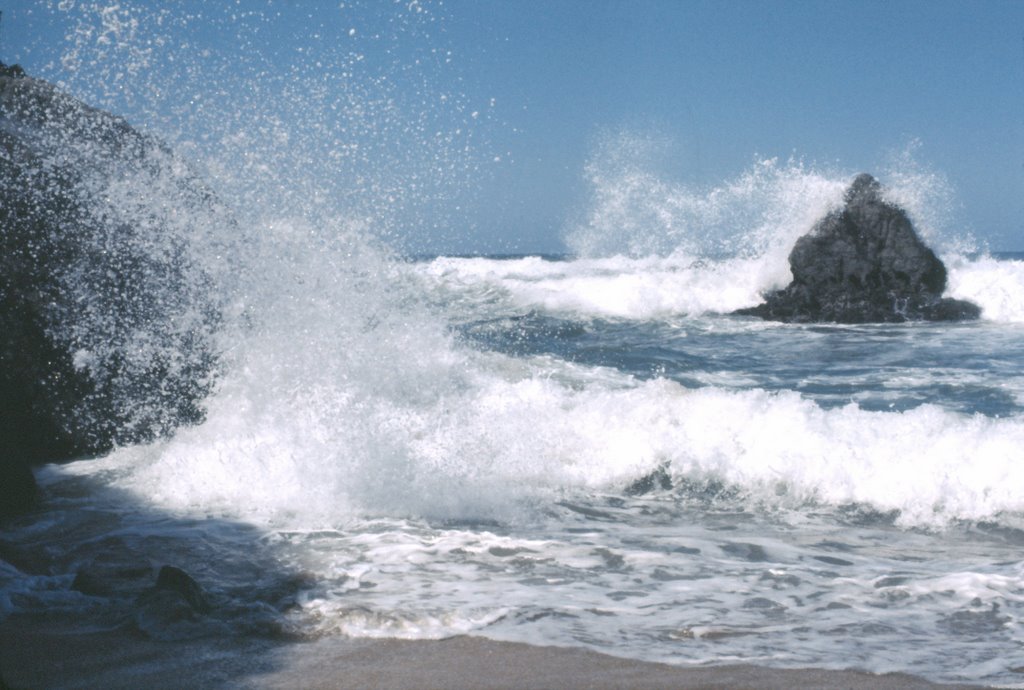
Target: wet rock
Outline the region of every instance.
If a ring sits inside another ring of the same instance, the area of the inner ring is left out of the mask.
[[[625,494],[633,496],[638,496],[650,493],[657,490],[671,490],[673,487],[673,482],[668,470],[667,466],[662,465],[649,474],[643,476],[629,484],[625,489]]]
[[[905,211],[883,199],[880,185],[870,174],[860,174],[846,191],[844,207],[827,215],[807,234],[797,241],[789,257],[793,281],[785,288],[766,295],[764,304],[734,313],[787,322],[826,322],[849,323],[964,320],[980,317],[980,307],[969,302],[942,297],[947,278],[945,266],[917,235]]]
[[[31,470],[27,465],[21,462],[6,462],[0,461],[0,519],[7,518],[30,510],[36,504],[39,494],[39,490]],[[0,424],[0,435],[4,432]]]
[[[184,639],[211,634],[211,627],[205,624],[205,617],[212,609],[201,586],[182,569],[172,566],[163,566],[160,570],[155,584],[141,593],[135,601],[133,616],[136,627],[142,632],[156,639]]]
[[[22,511],[35,492],[22,467],[107,452],[114,444],[146,441],[203,418],[202,400],[215,382],[217,357],[212,341],[221,318],[207,260],[192,249],[191,240],[233,220],[209,189],[166,146],[115,116],[88,106],[47,83],[24,75],[19,68],[0,65],[0,512]]]
[[[0,690],[15,690],[4,681],[3,674],[2,670],[0,670]]]
[[[159,571],[154,589],[157,592],[169,592],[178,594],[191,608],[200,613],[209,613],[211,607],[201,586],[187,573],[183,570],[174,566],[165,565]]]
[[[8,66],[3,63],[0,63],[0,76],[5,77],[19,78],[25,75],[23,68],[19,65],[15,64],[15,65]]]

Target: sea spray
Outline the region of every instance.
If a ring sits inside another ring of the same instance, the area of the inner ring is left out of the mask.
[[[949,264],[949,279],[948,292],[953,297],[972,300],[982,307],[982,317],[996,321],[1020,323],[1024,321],[1024,260],[996,260],[989,256],[982,256],[973,260],[959,259]]]
[[[176,426],[202,420],[201,399],[211,390],[217,371],[216,330],[221,318],[220,256],[192,250],[210,236],[239,230],[229,212],[207,185],[157,139],[140,133],[118,117],[88,106],[39,79],[6,70],[0,86],[0,137],[3,146],[0,240],[5,261],[2,281],[4,350],[3,412],[5,456],[38,462],[108,451],[112,444],[140,442],[172,431]]]
[[[224,70],[223,58],[169,40],[184,23],[160,30],[161,18],[111,20],[113,9],[82,9],[72,43],[76,61],[119,35],[128,45],[148,36],[141,69],[126,70],[120,80],[141,79],[154,60],[186,60],[184,95],[203,97],[215,85],[228,90],[188,111],[186,131],[170,138],[188,147],[206,140],[223,155],[196,160],[241,213],[241,230],[189,238],[189,249],[219,273],[227,317],[221,333],[224,368],[204,425],[154,446],[117,451],[140,462],[138,477],[124,483],[169,506],[263,515],[267,519],[329,521],[360,513],[461,517],[506,515],[516,496],[532,501],[572,490],[622,487],[665,464],[680,478],[711,473],[741,487],[764,484],[765,477],[736,469],[751,452],[730,427],[699,454],[687,426],[705,404],[726,400],[723,415],[743,420],[751,415],[746,392],[693,393],[671,381],[645,381],[541,358],[522,360],[478,352],[454,341],[446,325],[465,318],[451,305],[428,304],[421,293],[420,266],[398,263],[375,237],[375,223],[394,223],[389,207],[402,184],[414,200],[419,193],[411,176],[391,184],[374,177],[373,166],[390,169],[394,150],[381,160],[355,145],[373,132],[410,134],[427,134],[423,113],[408,113],[390,98],[393,62],[381,73],[357,74],[367,56],[351,50],[318,53],[333,69],[289,68],[288,99],[271,95],[284,82],[255,57],[243,64],[241,81]],[[844,181],[795,163],[759,162],[736,180],[699,195],[644,171],[644,148],[611,140],[587,169],[595,187],[595,206],[586,224],[570,231],[569,242],[588,260],[494,264],[498,288],[520,304],[564,314],[641,320],[729,311],[780,280],[780,259],[809,220],[835,204]],[[814,455],[780,447],[754,463],[781,473],[783,484],[808,500],[867,502],[906,511],[912,524],[1015,509],[1011,500],[934,514],[860,486],[837,491],[829,479],[802,479]],[[796,419],[813,415],[816,403],[770,393],[756,405],[789,410]],[[236,90],[252,83],[255,96],[231,116],[210,119]],[[160,84],[140,111],[158,126],[169,90]],[[475,265],[441,258],[430,266],[450,296],[458,291],[442,268]],[[864,465],[852,434],[827,452]],[[268,18],[247,14],[235,32],[249,41]],[[831,410],[805,430],[810,439],[842,412]],[[866,428],[890,423],[884,412],[863,412]],[[104,27],[97,35],[81,28],[90,16]],[[623,426],[600,419],[641,414]],[[447,151],[460,130],[457,126],[439,145]],[[791,469],[778,469],[780,459],[795,458]],[[81,80],[78,61],[64,66]],[[158,22],[140,34],[139,21]],[[330,155],[315,156],[318,141]]]
[[[902,147],[891,151],[881,173],[885,186],[884,193],[886,200],[906,210],[918,234],[946,261],[960,257],[978,253],[981,247],[964,219],[956,201],[957,196],[954,186],[943,172],[923,162],[924,144],[918,139],[912,139]]]
[[[756,290],[764,292],[783,287],[791,278],[785,261],[797,238],[808,232],[820,218],[841,205],[843,192],[854,174],[828,167],[810,165],[796,158],[782,163],[778,158],[757,159],[738,176],[719,185],[704,188],[674,180],[670,167],[659,163],[665,143],[642,133],[623,130],[601,136],[583,172],[590,191],[587,212],[567,230],[566,243],[576,257],[584,259],[619,257],[636,260],[670,257],[676,267],[728,260],[747,260],[729,271],[738,283],[751,279],[750,270],[756,265]],[[965,228],[957,227],[952,186],[941,173],[920,162],[920,142],[914,141],[890,155],[882,179],[887,200],[905,209],[921,234],[947,261],[976,252],[976,243]]]
[[[207,434],[221,428],[216,411],[226,407],[248,414],[238,434],[252,433],[265,453],[251,458],[259,471],[299,458],[295,471],[314,484],[320,467],[371,465],[331,484],[341,497],[344,485],[399,474],[385,485],[403,487],[400,451],[388,462],[391,434],[403,434],[402,407],[459,385],[444,327],[402,283],[397,265],[380,240],[424,219],[414,208],[432,205],[476,170],[475,138],[486,118],[450,85],[451,55],[430,38],[434,14],[417,4],[352,14],[353,25],[337,35],[339,23],[328,22],[310,44],[296,34],[296,52],[277,64],[255,49],[261,32],[276,29],[288,17],[272,11],[147,12],[137,7],[97,3],[60,3],[50,9],[69,26],[56,78],[66,88],[125,113],[183,151],[239,219],[225,228],[198,222],[169,237],[206,272],[203,287],[222,307],[216,333],[222,377],[207,404],[214,412]],[[95,192],[145,232],[150,203],[169,207],[154,193],[173,182],[157,177],[143,195],[112,178]],[[81,365],[126,355],[118,341],[81,350]],[[104,332],[100,326],[117,316],[116,310],[99,310],[80,326],[83,333]],[[298,445],[275,454],[264,434],[278,432]],[[183,204],[172,209],[177,218],[191,218],[193,209]],[[224,31],[217,35],[191,31],[199,25]],[[249,457],[216,452],[231,462]],[[287,494],[280,485],[289,502],[302,502],[301,494]],[[391,52],[401,43],[401,59]],[[351,415],[353,405],[367,411]]]
[[[34,21],[52,21],[64,27],[64,43],[31,46],[39,62],[51,61],[41,75],[92,104],[120,114],[135,125],[153,131],[188,159],[231,204],[242,221],[262,222],[267,216],[342,217],[363,222],[364,231],[398,245],[417,242],[417,232],[451,233],[452,209],[494,158],[489,146],[494,100],[475,101],[465,93],[458,61],[444,35],[445,6],[415,2],[403,4],[344,3],[325,12],[266,7],[148,8],[125,2],[50,2]]]
[[[781,163],[776,159],[757,159],[749,169],[727,183],[705,188],[679,183],[653,162],[658,147],[641,134],[625,131],[602,137],[584,170],[592,194],[584,219],[569,229],[566,242],[574,254],[584,259],[620,255],[634,258],[677,254],[690,257],[759,256],[768,253],[786,253],[795,239],[819,217],[841,202],[843,183],[839,175],[814,170],[797,161]]]

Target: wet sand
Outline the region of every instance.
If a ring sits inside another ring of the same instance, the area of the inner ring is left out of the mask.
[[[88,630],[54,618],[13,616],[0,625],[0,672],[9,688],[251,688],[270,689],[363,688],[406,689],[589,688],[597,690],[616,688],[733,688],[781,689],[800,688],[899,689],[973,687],[934,684],[909,675],[811,669],[781,670],[742,665],[687,668],[622,659],[584,650],[524,645],[463,636],[437,641],[323,639],[312,643],[215,637],[171,642],[154,641],[130,630]]]

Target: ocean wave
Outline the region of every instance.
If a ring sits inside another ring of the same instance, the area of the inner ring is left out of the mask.
[[[724,314],[760,303],[765,292],[782,287],[792,278],[787,265],[770,256],[708,259],[674,255],[631,258],[625,256],[555,261],[530,256],[518,260],[440,257],[422,265],[420,269],[431,289],[471,310],[491,305],[496,310],[537,309],[578,318],[607,318],[647,320],[688,315]],[[944,257],[949,273],[947,296],[976,302],[982,309],[982,319],[1000,322],[1024,322],[1024,261],[997,259],[987,256],[972,259],[954,255]]]
[[[176,510],[222,513],[291,524],[335,524],[356,515],[374,514],[436,518],[524,518],[538,499],[553,500],[567,491],[620,491],[653,472],[665,470],[676,484],[713,481],[731,486],[752,505],[770,508],[862,504],[879,511],[897,511],[899,525],[941,526],[955,520],[986,520],[1024,511],[1019,449],[1024,443],[1024,421],[954,413],[929,404],[902,412],[865,411],[854,404],[828,410],[794,392],[730,391],[712,387],[691,390],[663,378],[642,382],[608,371],[575,367],[546,357],[528,363],[493,355],[486,374],[478,361],[473,384],[460,391],[421,393],[419,404],[361,398],[343,387],[320,386],[256,412],[244,393],[225,394],[211,405],[209,421],[160,444],[121,449],[104,460],[81,463],[68,470],[92,473],[115,469],[116,486],[136,491],[159,505]]]
[[[972,301],[982,307],[982,318],[996,322],[1019,323],[1024,322],[1024,261],[1000,259],[985,256],[972,260],[958,258],[947,262],[949,273],[947,293],[953,297]]]

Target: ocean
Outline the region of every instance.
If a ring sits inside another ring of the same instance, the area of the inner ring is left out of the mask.
[[[478,114],[463,95],[444,91],[384,48],[412,40],[400,27],[364,52],[327,50],[287,71],[255,51],[270,20],[243,13],[220,23],[117,5],[102,11],[60,2],[77,24],[53,69],[64,87],[163,137],[238,219],[236,224],[207,223],[209,208],[182,206],[173,180],[126,176],[86,181],[105,218],[139,229],[132,251],[185,257],[175,276],[182,293],[156,298],[188,324],[190,303],[216,306],[216,373],[201,421],[152,442],[120,445],[101,457],[36,467],[43,503],[0,531],[0,619],[21,615],[82,622],[91,630],[130,629],[156,641],[219,639],[218,653],[239,663],[252,639],[298,641],[337,638],[439,639],[459,635],[589,649],[617,656],[687,666],[747,663],[770,667],[902,671],[936,681],[1024,686],[1024,253],[980,252],[942,212],[954,203],[940,176],[910,162],[878,173],[888,198],[903,207],[949,269],[947,295],[980,304],[978,322],[870,325],[786,324],[730,315],[789,282],[788,251],[821,215],[837,207],[854,173],[768,159],[714,188],[686,187],[619,155],[635,141],[613,140],[581,172],[591,196],[563,232],[564,255],[409,256],[400,242],[409,205],[429,211],[451,199],[437,191],[470,185],[483,144],[472,137]],[[71,588],[78,571],[95,564],[126,571],[175,565],[197,579],[211,604],[208,614],[170,616]],[[88,265],[61,285],[84,308],[77,327],[102,334],[74,354],[76,366],[97,368],[169,347],[117,313],[90,313],[104,282],[80,280]],[[177,48],[192,23],[241,43],[237,53]],[[429,37],[414,64],[445,66]],[[69,142],[60,160],[95,155]]]
[[[339,266],[317,250],[327,275],[306,254],[300,266],[309,280],[273,283],[263,322],[241,333],[204,423],[161,441],[37,472],[47,494],[44,508],[4,535],[6,545],[46,553],[52,574],[27,575],[5,564],[0,612],[71,611],[116,626],[99,599],[69,589],[77,568],[91,561],[173,563],[193,574],[218,605],[202,620],[136,622],[153,638],[174,640],[209,635],[436,639],[461,633],[543,645],[584,647],[620,656],[687,665],[747,662],[780,667],[852,668],[913,673],[933,680],[1020,684],[1024,607],[1024,465],[1024,376],[1024,255],[1014,254],[949,259],[951,293],[983,305],[981,322],[878,325],[779,324],[717,312],[753,261],[664,258],[442,257],[408,260],[364,254],[356,266]]]

